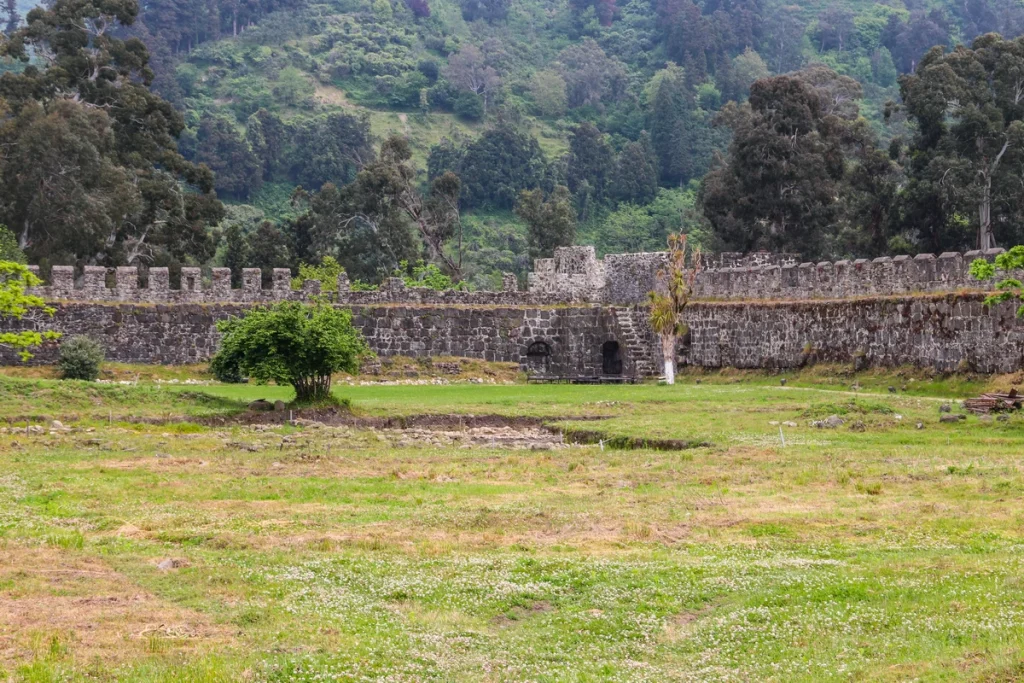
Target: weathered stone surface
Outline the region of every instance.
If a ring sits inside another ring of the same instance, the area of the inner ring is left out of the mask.
[[[942,369],[1010,372],[1024,367],[1024,330],[1009,303],[989,310],[981,302],[992,283],[972,281],[968,271],[973,258],[994,259],[1000,250],[978,252],[800,264],[792,254],[720,255],[697,279],[687,317],[690,331],[680,342],[680,362],[709,367],[793,367],[814,361],[848,362],[858,368],[914,364]],[[519,363],[530,372],[562,375],[601,374],[609,369],[603,344],[618,343],[623,375],[651,375],[660,372],[660,349],[643,305],[665,260],[665,253],[619,254],[597,259],[592,247],[558,248],[553,259],[537,259],[527,292],[518,292],[514,276],[505,275],[501,292],[440,291],[408,286],[398,277],[387,280],[378,292],[353,292],[343,273],[331,301],[352,311],[355,323],[378,355],[457,356]],[[0,321],[0,330],[54,329],[67,335],[86,334],[102,342],[111,361],[181,364],[206,361],[219,345],[216,321],[245,312],[253,304],[313,298],[321,292],[321,282],[307,280],[301,291],[292,290],[289,270],[274,269],[271,288],[262,288],[260,269],[242,269],[242,289],[231,289],[228,269],[214,268],[207,279],[199,268],[183,267],[174,290],[167,267],[149,269],[86,267],[76,284],[73,268],[53,266],[49,283],[34,292],[56,303],[56,317]],[[34,362],[54,362],[56,343],[39,350]],[[16,357],[0,348],[0,362],[14,362]]]
[[[949,371],[968,367],[980,372],[1011,372],[1024,367],[1024,324],[1015,316],[1012,302],[989,309],[982,305],[982,293],[844,300],[744,303],[696,302],[687,309],[688,335],[681,340],[679,361],[703,367],[788,368],[808,362],[807,349],[812,349],[815,360],[875,366],[918,365]],[[564,375],[603,373],[602,345],[607,341],[621,344],[624,375],[657,373],[660,350],[642,309],[585,304],[552,307],[522,306],[426,306],[384,304],[351,307],[354,323],[378,355],[457,356],[519,363],[533,372]],[[54,316],[4,322],[0,329],[54,329],[69,335],[85,334],[100,340],[110,361],[179,364],[205,361],[218,349],[217,321],[246,311],[246,304],[134,304],[58,302]],[[55,362],[57,344],[39,349],[33,363]],[[0,352],[0,362],[18,362],[10,352]]]

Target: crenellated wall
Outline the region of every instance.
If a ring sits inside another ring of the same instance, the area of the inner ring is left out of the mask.
[[[984,293],[993,283],[973,281],[967,269],[975,257],[994,258],[1001,250],[797,265],[792,255],[718,255],[697,278],[693,300],[685,315],[691,331],[681,349],[683,361],[705,367],[794,367],[815,359],[871,365],[917,364],[943,370],[1014,371],[1024,368],[1024,321],[1015,317],[1013,304],[984,307]],[[390,278],[375,292],[352,292],[343,273],[331,301],[352,311],[355,322],[377,354],[421,356],[452,355],[518,363],[533,372],[561,375],[595,375],[608,371],[608,343],[620,349],[623,375],[651,375],[660,372],[660,345],[647,320],[646,300],[666,257],[664,253],[616,254],[597,259],[592,247],[559,248],[552,259],[538,259],[528,292],[517,291],[516,277],[506,274],[501,292],[440,291],[406,287],[402,279]],[[264,302],[308,299],[320,293],[320,282],[308,280],[301,291],[292,290],[289,270],[275,269],[271,288],[262,289],[259,269],[244,269],[242,289],[231,289],[228,269],[214,269],[206,279],[198,268],[182,268],[180,287],[172,289],[167,268],[149,268],[146,287],[141,287],[138,269],[89,267],[76,279],[70,267],[53,267],[49,283],[36,291],[56,305],[54,318],[31,315],[20,321],[0,320],[0,330],[53,329],[67,336],[83,334],[99,339],[111,360],[168,364],[206,361],[220,343],[215,322]],[[50,344],[38,352],[35,362],[53,362],[58,344]],[[12,353],[0,348],[0,363],[18,362]]]
[[[986,252],[946,252],[937,257],[931,254],[920,254],[914,257],[902,256],[827,262],[714,269],[706,270],[697,276],[693,295],[697,298],[722,300],[739,299],[747,300],[766,299],[794,300],[813,299],[838,299],[869,296],[883,296],[929,292],[974,291],[991,289],[993,283],[975,280],[969,273],[970,264],[977,258],[993,259],[1003,249],[993,249]]]
[[[975,258],[993,259],[1002,249],[980,252],[930,254],[797,264],[793,254],[722,254],[707,261],[707,267],[696,276],[693,295],[694,300],[784,300],[831,299],[936,292],[991,290],[993,283],[974,280],[968,269]],[[339,275],[337,291],[328,297],[336,303],[350,305],[405,303],[421,305],[549,305],[587,302],[626,305],[646,303],[649,292],[658,287],[656,273],[665,263],[666,253],[610,254],[598,261],[593,247],[559,247],[551,259],[536,259],[534,272],[528,274],[529,291],[519,292],[515,275],[504,274],[502,292],[439,291],[427,288],[407,287],[401,278],[388,278],[377,291],[352,291],[346,274]],[[232,290],[230,269],[214,267],[206,280],[200,268],[182,267],[179,288],[171,289],[168,268],[149,268],[147,286],[140,287],[140,271],[134,267],[107,268],[87,265],[77,281],[70,266],[53,266],[48,285],[36,289],[38,294],[52,300],[160,303],[262,303],[286,300],[305,300],[321,294],[321,282],[307,279],[301,290],[292,290],[289,269],[274,269],[271,288],[262,288],[260,269],[242,269],[243,288]]]
[[[991,289],[993,283],[975,280],[969,273],[970,263],[977,258],[993,259],[1003,249],[994,249],[983,252],[948,252],[937,256],[930,254],[812,263],[797,263],[794,254],[752,254],[748,255],[724,254],[706,260],[704,269],[696,275],[693,298],[699,300],[776,300],[835,299],[868,296]],[[657,284],[656,272],[665,264],[666,253],[610,254],[598,262],[591,247],[558,248],[554,259],[537,259],[535,272],[529,279],[530,293],[551,294],[572,301],[592,301],[619,304],[643,303]]]
[[[286,268],[274,269],[271,288],[262,288],[260,268],[247,268],[242,270],[243,287],[238,289],[231,288],[231,273],[229,268],[212,268],[210,279],[204,279],[201,268],[185,267],[181,269],[179,288],[171,288],[168,268],[149,268],[147,287],[140,286],[141,270],[135,267],[119,267],[111,269],[87,265],[79,278],[75,279],[74,270],[71,266],[53,266],[49,283],[33,289],[35,293],[49,300],[143,303],[237,303],[254,304],[290,300],[306,300],[321,295],[321,283],[317,280],[306,280],[301,290],[291,289],[291,271]],[[402,303],[432,305],[549,305],[561,302],[565,299],[557,294],[542,292],[519,292],[514,274],[504,274],[502,292],[446,290],[440,291],[424,287],[408,287],[401,278],[387,278],[377,291],[352,291],[346,273],[340,273],[337,283],[337,292],[333,292],[326,298],[338,304],[363,305],[386,303]],[[39,267],[31,266],[32,270],[38,275]]]

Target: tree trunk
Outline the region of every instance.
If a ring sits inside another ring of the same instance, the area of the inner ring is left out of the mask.
[[[673,336],[667,336],[662,339],[664,366],[665,384],[674,385],[675,375],[675,356],[676,338]]]
[[[317,376],[303,377],[294,381],[293,386],[296,393],[296,403],[311,403],[325,400],[330,397],[331,378],[329,374],[325,376]]]
[[[982,200],[979,206],[978,249],[984,250],[996,247],[991,225],[991,175],[986,174]]]

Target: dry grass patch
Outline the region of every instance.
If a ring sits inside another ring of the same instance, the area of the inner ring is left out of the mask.
[[[0,666],[18,666],[35,660],[58,658],[84,663],[100,661],[107,665],[129,663],[157,653],[164,655],[194,655],[234,645],[230,629],[212,623],[202,614],[173,605],[152,595],[98,559],[74,553],[42,548],[28,548],[6,545],[0,554]]]

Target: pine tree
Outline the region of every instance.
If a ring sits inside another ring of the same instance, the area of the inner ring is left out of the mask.
[[[639,140],[625,145],[616,160],[612,189],[615,197],[620,201],[646,204],[656,196],[658,188],[657,158],[653,150],[648,134],[644,132]]]
[[[515,211],[528,225],[528,241],[531,258],[544,258],[552,256],[556,247],[573,245],[575,238],[577,223],[569,188],[559,185],[545,201],[542,190],[529,190],[521,192]]]

